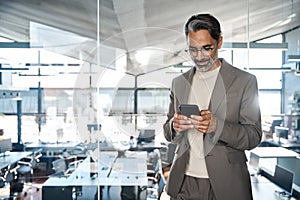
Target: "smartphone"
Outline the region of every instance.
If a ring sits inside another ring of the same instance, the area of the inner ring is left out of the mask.
[[[200,115],[200,111],[198,105],[192,104],[181,104],[179,107],[179,109],[181,113],[182,114],[188,117],[191,117],[191,115],[198,115],[198,116]]]

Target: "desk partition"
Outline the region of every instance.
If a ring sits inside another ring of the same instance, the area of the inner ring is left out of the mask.
[[[293,188],[293,192],[296,197],[300,199],[300,158],[299,156],[293,159],[285,160],[280,160],[278,161],[278,165],[281,166],[294,173]]]

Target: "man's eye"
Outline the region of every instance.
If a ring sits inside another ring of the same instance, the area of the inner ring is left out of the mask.
[[[198,50],[194,48],[190,48],[190,50],[189,48],[190,52],[197,52]]]
[[[214,49],[211,47],[204,47],[202,48],[206,51],[210,51]]]

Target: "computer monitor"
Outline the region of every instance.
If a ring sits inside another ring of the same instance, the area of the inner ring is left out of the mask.
[[[59,129],[57,129],[57,142],[59,142],[63,139],[64,135],[63,129],[61,128]]]
[[[9,138],[5,139],[0,139],[0,153],[5,153],[6,151],[10,151],[12,150],[12,146],[11,139]]]
[[[149,143],[154,141],[155,139],[155,129],[141,129],[138,137],[137,142],[139,145],[142,142]]]
[[[63,174],[67,167],[66,168],[66,163],[64,159],[62,158],[55,160],[52,162],[53,169],[55,172],[55,174]]]
[[[290,195],[292,194],[292,190],[294,175],[294,173],[290,171],[285,169],[286,168],[281,167],[278,165],[276,165],[274,177],[274,182],[286,192]]]
[[[275,126],[275,131],[276,137],[281,138],[283,138],[288,139],[288,135],[289,129],[285,127]]]
[[[275,131],[275,127],[277,126],[281,126],[281,125],[283,121],[282,119],[274,119],[273,121],[272,119],[271,130],[273,134]]]

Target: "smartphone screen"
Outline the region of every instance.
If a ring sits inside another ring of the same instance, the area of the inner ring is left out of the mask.
[[[198,115],[198,116],[200,115],[200,111],[198,105],[192,104],[181,104],[179,107],[180,112],[184,115],[188,117],[191,117],[191,115]]]

